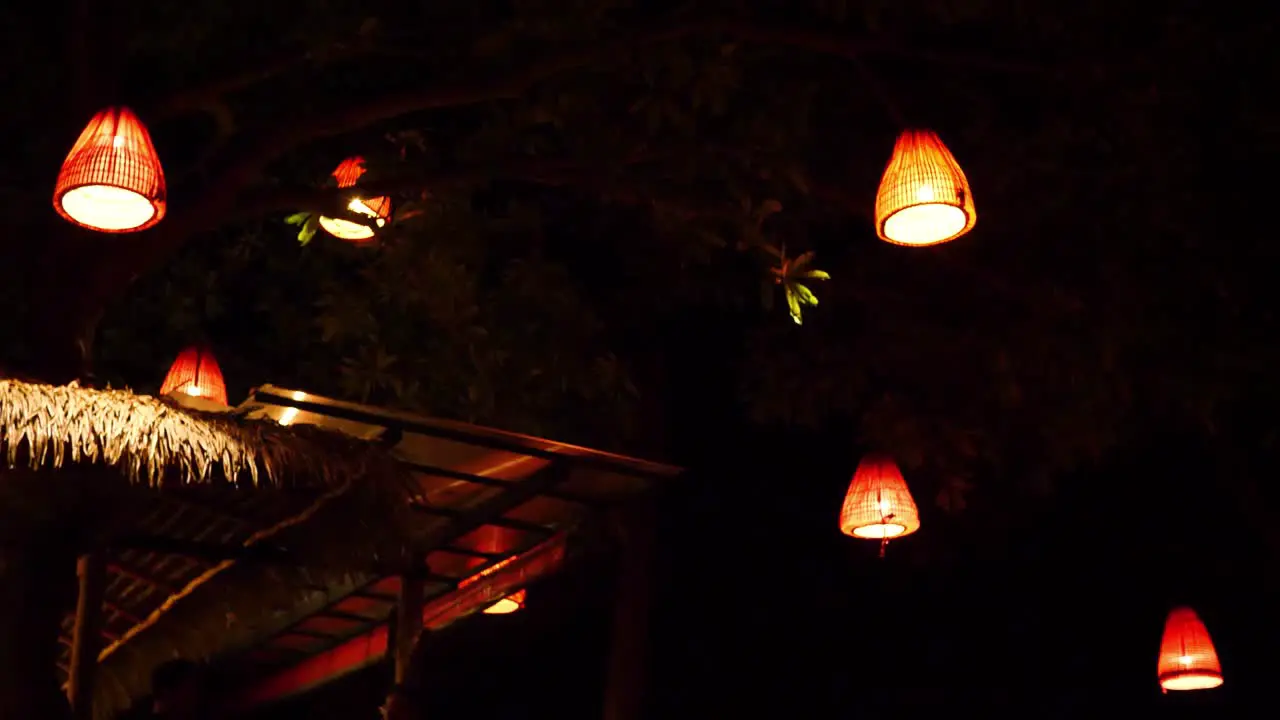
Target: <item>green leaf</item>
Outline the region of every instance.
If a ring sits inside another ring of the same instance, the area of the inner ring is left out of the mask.
[[[802,324],[801,306],[799,300],[793,291],[789,283],[784,288],[790,314],[795,323],[798,325]]]
[[[818,300],[814,294],[805,286],[799,283],[791,283],[790,286],[792,289],[793,294],[797,295],[801,303],[813,306],[818,306]]]
[[[830,276],[827,272],[820,270],[810,270],[802,273],[798,276],[809,279],[822,280],[831,280]]]
[[[307,219],[307,220],[298,233],[298,240],[301,245],[305,246],[312,240],[316,233],[318,228],[318,224],[319,216],[313,215]]]
[[[304,211],[292,214],[285,218],[284,223],[291,225],[301,225],[305,223],[311,215],[312,213]]]

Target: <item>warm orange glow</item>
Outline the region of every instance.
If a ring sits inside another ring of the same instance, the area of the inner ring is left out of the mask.
[[[75,143],[64,162],[56,184],[53,201],[56,211],[64,218],[78,225],[103,232],[126,232],[143,230],[153,226],[163,218],[166,210],[166,188],[162,167],[146,127],[130,109],[121,107],[105,109],[94,116]]]
[[[884,172],[876,199],[875,213],[878,237],[891,243],[913,246],[926,246],[949,241],[971,230],[976,222],[976,212],[970,187],[962,170],[948,149],[934,132],[925,130],[906,130],[899,136],[892,156]]]
[[[375,236],[375,228],[344,219],[321,216],[319,223],[323,229],[338,238],[355,242],[367,241]],[[384,227],[391,217],[391,201],[389,197],[363,198],[357,195],[349,200],[347,207],[351,212],[373,218],[378,228]],[[352,157],[342,162],[333,174],[339,188],[353,187],[365,172],[364,159],[360,157]]]
[[[165,378],[160,390],[160,395],[165,396],[175,393],[181,393],[224,405],[228,403],[227,394],[222,374],[214,356],[207,350],[191,347],[180,353]]]
[[[387,651],[387,628],[385,624],[289,667],[283,668],[265,677],[258,678],[241,693],[234,703],[242,709],[288,696],[306,690],[382,659]],[[564,535],[557,535],[516,558],[501,563],[502,572],[486,574],[488,582],[474,583],[470,589],[447,594],[431,601],[423,611],[423,626],[435,630],[446,627],[479,607],[493,603],[488,594],[495,588],[510,588],[517,584],[528,583],[559,566],[564,561],[565,551]],[[341,601],[335,608],[340,611],[346,609]]]
[[[881,455],[867,455],[860,463],[851,482],[841,511],[840,526],[842,532],[857,538],[886,540],[908,535],[919,529],[918,510],[900,470],[891,458]]]
[[[1176,691],[1210,689],[1223,685],[1223,678],[1217,654],[1207,629],[1195,612],[1190,607],[1180,607],[1173,610],[1168,617],[1162,639],[1158,667],[1158,678],[1162,689]]]
[[[483,611],[484,614],[510,614],[524,608],[526,597],[526,591],[522,589],[500,600]]]
[[[477,531],[474,544],[476,550],[487,553],[500,554],[510,552],[515,549],[516,541],[514,532],[498,526],[488,525]],[[523,609],[527,592],[522,589],[499,600],[483,610],[483,614],[508,614]],[[459,590],[473,585],[485,578],[502,571],[518,559],[518,555],[511,555],[464,579],[458,584]],[[486,560],[482,558],[475,558],[468,562],[470,567],[476,568],[485,564]]]

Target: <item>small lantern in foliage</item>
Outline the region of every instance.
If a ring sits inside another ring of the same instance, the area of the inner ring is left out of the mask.
[[[167,374],[160,390],[162,396],[185,396],[224,406],[228,404],[227,392],[221,371],[215,358],[206,348],[190,347],[180,353]]]
[[[483,612],[485,614],[509,614],[520,610],[524,608],[526,599],[526,591],[522,589],[514,593],[505,597],[494,604],[486,608]]]
[[[321,216],[319,220],[320,226],[337,238],[359,243],[374,238],[375,231],[373,227],[343,219]],[[392,206],[390,197],[363,198],[358,195],[353,195],[348,202],[347,208],[354,213],[371,217],[378,228],[384,227],[391,217]],[[333,174],[339,188],[353,187],[366,171],[363,157],[352,157],[342,162]]]
[[[1162,639],[1158,664],[1158,679],[1163,691],[1198,690],[1216,688],[1224,683],[1218,656],[1206,627],[1194,611],[1188,607],[1180,607],[1173,610],[1168,617]]]
[[[62,217],[77,225],[102,232],[117,233],[145,230],[163,219],[166,209],[166,186],[161,164],[146,127],[130,109],[113,107],[103,110],[94,116],[76,141],[64,162],[56,183],[53,201],[55,209]]]
[[[934,132],[925,130],[906,130],[899,136],[892,156],[884,172],[876,199],[875,212],[878,237],[892,243],[911,246],[927,246],[949,241],[971,230],[976,222],[976,211],[967,179],[952,154]]]
[[[907,536],[920,528],[917,506],[896,463],[889,456],[874,454],[863,457],[855,473],[846,495],[840,517],[841,532],[856,538],[882,540],[882,545],[891,539]]]

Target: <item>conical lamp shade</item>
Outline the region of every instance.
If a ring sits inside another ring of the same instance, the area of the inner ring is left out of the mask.
[[[72,223],[98,231],[114,233],[138,231],[152,227],[164,217],[166,209],[166,184],[161,164],[146,127],[130,109],[121,107],[106,109],[95,115],[76,142],[64,162],[56,184],[53,202],[57,212]]]
[[[918,510],[901,472],[892,459],[886,456],[874,454],[863,458],[856,471],[845,498],[840,517],[840,528],[843,533],[858,538],[884,540],[907,536],[920,528]]]
[[[477,530],[473,548],[483,553],[496,556],[507,555],[507,559],[481,571],[460,583],[459,587],[466,587],[515,558],[519,543],[514,531],[496,525],[487,525]],[[521,610],[525,606],[526,592],[523,588],[490,605],[483,610],[483,614],[508,614]],[[468,563],[469,568],[476,569],[489,562],[483,558],[473,558]]]
[[[160,390],[162,396],[179,393],[224,405],[228,403],[226,388],[221,371],[214,356],[206,349],[191,347],[180,353],[167,374]]]
[[[512,594],[507,596],[483,610],[483,614],[509,614],[520,610],[524,608],[526,600],[526,590],[522,589]]]
[[[1162,639],[1158,664],[1158,678],[1162,689],[1178,691],[1218,688],[1224,682],[1217,654],[1207,629],[1195,612],[1190,607],[1180,607],[1173,610],[1168,617]]]
[[[375,234],[375,228],[343,219],[321,216],[319,223],[321,227],[334,236],[341,239],[359,243],[372,239]],[[348,209],[352,212],[374,218],[377,226],[382,228],[390,218],[392,209],[390,198],[385,196],[370,198],[363,198],[357,195],[352,197],[348,203]],[[339,188],[353,187],[365,172],[364,159],[360,157],[352,157],[342,162],[333,174]]]
[[[884,172],[876,199],[875,213],[878,237],[892,243],[911,246],[927,246],[949,241],[971,230],[976,222],[976,211],[967,179],[952,154],[935,133],[927,130],[906,130],[899,136],[892,156]]]

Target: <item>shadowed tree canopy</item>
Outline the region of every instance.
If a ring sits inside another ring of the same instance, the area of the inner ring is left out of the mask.
[[[1243,25],[1172,2],[1157,15],[1115,14],[1113,3],[1080,2],[1046,14],[1031,4],[962,0],[844,2],[628,2],[621,0],[314,1],[299,5],[226,0],[215,3],[78,4],[55,22],[8,24],[4,51],[10,72],[3,135],[11,140],[0,189],[8,229],[2,286],[17,321],[4,324],[2,351],[9,364],[53,381],[72,378],[91,356],[97,380],[154,390],[169,359],[187,342],[209,340],[234,384],[264,381],[590,443],[636,447],[689,401],[671,390],[684,365],[716,358],[745,410],[762,423],[853,421],[863,443],[894,453],[907,468],[928,468],[945,503],[955,503],[974,475],[1043,477],[1096,456],[1152,418],[1210,426],[1242,393],[1265,394],[1275,359],[1269,285],[1250,274],[1275,262],[1273,232],[1251,233],[1252,159],[1276,149],[1275,115],[1256,99],[1269,86],[1256,76],[1272,43],[1266,23]],[[71,228],[48,208],[58,164],[93,109],[127,102],[149,123],[169,178],[170,214],[155,230],[103,237]],[[932,127],[954,151],[974,189],[979,219],[974,232],[938,248],[902,248],[877,241],[870,215],[877,182],[900,128]],[[302,213],[349,217],[328,173],[352,154],[368,158],[363,192],[393,197],[395,221],[365,247],[309,231]],[[794,323],[772,269],[803,254],[831,280],[806,282],[819,302]]]

